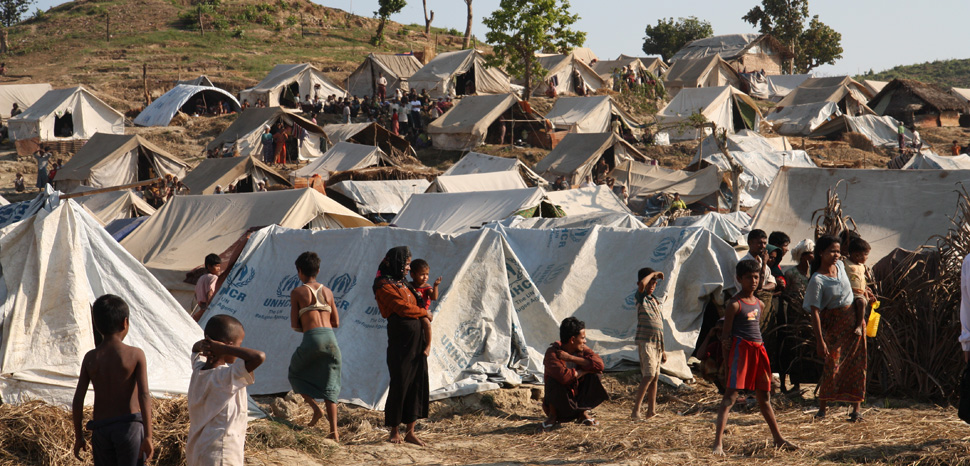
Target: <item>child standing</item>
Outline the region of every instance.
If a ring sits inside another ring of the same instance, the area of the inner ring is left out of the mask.
[[[95,465],[141,465],[152,456],[152,403],[147,380],[146,358],[142,350],[122,343],[129,330],[129,308],[123,299],[113,295],[105,295],[98,298],[93,305],[92,318],[95,328],[103,337],[102,343],[84,356],[72,407],[75,434],[74,455],[81,460],[80,451],[87,448],[81,427],[83,418],[83,404],[89,383],[93,383],[95,392],[93,419],[87,423],[87,429],[92,431],[92,452]]]
[[[205,327],[205,339],[195,343],[192,349],[192,372],[188,392],[188,406],[190,425],[186,443],[186,461],[188,466],[219,465],[242,465],[244,461],[244,446],[247,423],[248,406],[246,386],[254,383],[253,371],[265,361],[265,354],[261,351],[240,347],[246,333],[242,324],[232,316],[220,314],[210,318]]]
[[[871,270],[865,265],[871,248],[869,244],[861,238],[853,237],[849,242],[847,258],[843,259],[845,271],[849,279],[853,294],[853,306],[857,324],[854,333],[861,336],[865,333],[865,314],[869,304],[874,301],[871,291],[866,287],[871,275]]]
[[[25,180],[23,174],[17,171],[14,182],[14,187],[16,192],[25,192]]]
[[[661,301],[653,295],[659,280],[663,280],[664,276],[662,272],[655,271],[650,268],[643,268],[638,271],[637,291],[635,296],[637,301],[637,328],[635,340],[637,345],[642,379],[636,392],[634,405],[631,416],[632,420],[639,420],[641,406],[645,396],[647,396],[647,412],[645,420],[655,416],[656,396],[661,364],[666,362],[666,354],[664,350],[663,327],[663,319],[661,311]]]
[[[410,272],[412,279],[412,286],[419,295],[421,299],[418,305],[428,311],[427,316],[420,319],[425,338],[426,346],[424,350],[425,356],[429,356],[430,352],[432,337],[431,323],[433,316],[430,311],[431,301],[438,301],[438,291],[441,281],[441,277],[438,277],[432,286],[427,283],[430,275],[430,266],[424,259],[417,259],[411,262]]]
[[[210,303],[215,293],[215,289],[221,269],[222,260],[217,254],[211,253],[205,257],[204,261],[206,273],[199,278],[196,284],[195,293],[195,297],[198,305],[196,311],[191,314],[193,319],[198,322]]]
[[[754,390],[759,407],[772,435],[775,447],[793,451],[797,447],[783,438],[780,433],[770,402],[771,378],[770,363],[762,339],[759,321],[765,305],[755,295],[761,281],[762,266],[754,260],[743,260],[736,266],[736,275],[741,291],[729,300],[726,306],[722,335],[722,352],[727,355],[727,388],[719,408],[716,423],[716,432],[712,453],[717,456],[725,456],[722,445],[722,438],[727,422],[727,416],[737,398],[738,390]]]

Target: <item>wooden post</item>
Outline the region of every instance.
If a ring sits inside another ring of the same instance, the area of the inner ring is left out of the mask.
[[[143,63],[143,85],[144,93],[145,97],[146,107],[151,104],[151,98],[148,87],[147,78],[147,63]]]
[[[202,11],[201,4],[197,5],[198,19],[200,30],[200,35],[204,37],[204,26],[202,16]]]
[[[110,14],[106,13],[106,31],[105,29],[106,37],[106,42],[110,42]]]

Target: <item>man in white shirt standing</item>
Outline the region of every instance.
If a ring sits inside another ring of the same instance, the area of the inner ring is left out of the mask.
[[[387,80],[384,76],[383,73],[379,73],[379,76],[377,90],[377,94],[379,101],[383,102],[386,98],[386,94]]]

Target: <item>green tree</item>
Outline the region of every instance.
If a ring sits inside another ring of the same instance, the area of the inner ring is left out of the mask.
[[[376,33],[371,42],[375,46],[379,46],[383,44],[384,38],[384,30],[387,22],[391,15],[398,13],[406,6],[406,0],[378,0],[379,10],[373,13],[379,20],[379,24]]]
[[[832,64],[842,57],[841,34],[821,22],[816,15],[809,20],[809,7],[808,0],[762,0],[761,5],[753,8],[741,18],[745,21],[758,27],[761,33],[770,34],[787,48],[792,57],[788,62],[790,72],[806,73],[821,65]],[[810,22],[806,28],[806,20]]]
[[[543,70],[536,58],[536,52],[551,52],[566,53],[574,47],[583,45],[586,36],[585,32],[574,31],[568,28],[579,19],[578,15],[569,13],[569,0],[501,0],[499,8],[482,21],[487,28],[486,41],[493,46],[493,54],[488,59],[488,65],[503,67],[511,76],[523,79],[525,100],[529,98],[533,89],[533,76],[542,76]]]
[[[24,14],[28,11],[34,0],[0,0],[0,24],[5,27],[11,26],[19,22]]]
[[[653,55],[660,55],[666,62],[678,51],[691,41],[713,36],[713,28],[709,22],[691,16],[687,18],[678,18],[658,19],[657,24],[653,26],[648,25],[645,31],[646,35],[642,49],[645,53]]]

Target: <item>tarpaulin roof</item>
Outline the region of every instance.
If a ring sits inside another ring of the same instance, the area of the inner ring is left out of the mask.
[[[496,172],[505,171],[513,171],[524,172],[526,177],[535,182],[541,184],[546,184],[545,180],[518,159],[513,157],[502,157],[489,155],[476,152],[469,152],[442,174],[446,176]]]
[[[227,190],[229,184],[233,183],[242,178],[251,176],[258,181],[265,181],[268,186],[273,185],[292,186],[288,180],[268,166],[254,157],[242,157],[210,158],[205,159],[182,180],[184,185],[189,189],[189,193],[194,195],[213,194],[217,185]]]
[[[670,62],[674,63],[679,60],[686,59],[705,58],[714,55],[718,55],[726,60],[730,60],[739,57],[753,43],[764,35],[756,33],[749,33],[747,34],[737,34],[721,35],[698,39],[689,42],[670,58]]]
[[[614,165],[627,160],[649,161],[650,160],[624,140],[613,133],[604,132],[602,133],[568,133],[555,148],[535,165],[535,171],[547,181],[553,182],[560,176],[565,176],[571,185],[579,185],[585,177],[592,174],[593,167],[609,148],[613,150]]]
[[[709,57],[692,59],[682,59],[674,62],[664,75],[663,79],[666,87],[674,94],[682,88],[713,87],[729,85],[736,86],[741,86],[741,76],[734,68],[718,55],[714,55]]]
[[[866,136],[875,147],[898,147],[898,128],[899,122],[891,116],[862,115],[858,116],[839,115],[831,118],[817,127],[810,133],[809,137],[830,137],[847,132],[854,132]]]
[[[965,89],[961,88],[951,87],[950,92],[959,99],[966,103],[970,102],[970,89]]]
[[[188,101],[201,94],[201,98],[206,99],[206,103],[211,103],[215,99],[229,102],[231,111],[237,112],[241,110],[239,103],[233,95],[226,91],[216,87],[179,84],[155,100],[140,113],[132,122],[137,126],[168,126],[173,118]]]
[[[400,158],[399,163],[417,162],[416,153],[406,138],[396,134],[375,122],[369,123],[329,124],[322,127],[331,144],[345,141],[368,145],[375,145],[379,147],[387,154],[396,160]]]
[[[623,61],[631,59],[636,59],[651,72],[658,76],[664,74],[671,67],[663,60],[662,56],[657,55],[647,56],[642,56],[638,57],[621,54],[617,59],[617,61]]]
[[[842,101],[845,97],[850,96],[864,106],[873,95],[863,86],[848,76],[836,76],[832,77],[812,77],[805,80],[778,103],[776,109],[790,106],[831,102],[836,103]],[[870,109],[867,113],[873,113]]]
[[[198,77],[193,79],[187,80],[178,80],[175,84],[176,86],[181,85],[204,86],[215,87],[214,83],[205,75],[201,75]]]
[[[10,118],[10,114],[14,102],[18,104],[19,109],[23,110],[31,106],[37,101],[46,93],[53,89],[49,83],[43,83],[41,84],[12,84],[0,85],[0,117],[5,119]]]
[[[350,94],[356,96],[367,96],[376,95],[377,82],[382,72],[387,82],[387,95],[393,95],[393,90],[399,87],[407,89],[407,80],[418,70],[422,67],[421,62],[412,54],[370,53],[364,60],[351,74],[347,80],[347,89]]]
[[[412,194],[425,192],[431,182],[424,179],[416,179],[412,180],[355,181],[350,180],[337,183],[327,186],[327,190],[332,190],[348,198],[354,202],[358,211],[362,214],[397,214]]]
[[[750,228],[752,219],[746,212],[735,212],[729,213],[709,212],[703,215],[680,217],[674,220],[673,226],[695,226],[700,227],[712,232],[717,236],[730,244],[738,244],[746,241],[745,237]]]
[[[863,80],[861,84],[867,88],[873,95],[878,94],[888,83],[887,81]]]
[[[754,131],[745,129],[733,134],[728,134],[724,141],[728,151],[733,151],[750,152],[781,151],[792,150],[793,148],[786,137],[780,136],[768,138]],[[698,155],[696,153],[690,164],[691,165],[700,161],[700,156],[721,153],[720,149],[712,136],[707,136],[701,143]]]
[[[768,231],[785,231],[794,242],[814,237],[813,213],[828,204],[827,191],[839,185],[838,192],[843,214],[852,218],[858,227],[857,232],[872,246],[870,258],[882,258],[897,248],[913,250],[924,244],[935,244],[932,236],[945,234],[953,225],[948,216],[955,215],[958,199],[958,183],[970,182],[970,170],[880,170],[803,168],[787,167],[780,170],[764,198],[755,211],[752,227]]]
[[[188,170],[188,164],[179,158],[138,135],[125,135],[97,133],[67,162],[59,169],[56,175],[57,181],[76,181],[72,185],[82,184],[92,187],[108,187],[119,186],[139,181],[139,163],[141,157],[146,157],[158,178],[169,174],[183,179]],[[61,190],[67,186],[59,186]]]
[[[816,167],[814,163],[805,151],[799,150],[791,151],[757,152],[731,152],[731,155],[744,170],[740,177],[740,181],[742,185],[741,202],[742,207],[753,207],[763,199],[780,169],[784,167]],[[721,171],[730,171],[731,167],[724,155],[718,152],[702,158],[707,162],[718,167]]]
[[[721,87],[687,88],[682,90],[663,108],[656,115],[659,127],[669,134],[671,140],[682,140],[695,139],[710,132],[708,128],[699,129],[692,127],[679,128],[680,124],[688,125],[692,115],[698,113],[704,116],[706,120],[715,123],[718,129],[724,129],[731,133],[735,132],[738,128],[757,129],[759,125],[762,115],[756,102],[745,94],[731,86]],[[735,121],[735,113],[742,115],[742,121]]]
[[[488,127],[500,117],[502,113],[508,110],[520,100],[512,94],[497,94],[499,95],[466,96],[444,114],[428,125],[428,133],[431,135],[434,147],[443,150],[467,150],[483,144],[487,133]]]
[[[452,235],[465,233],[490,221],[501,220],[523,210],[537,207],[542,201],[544,193],[540,188],[516,189],[516,190],[413,194],[392,222],[397,226],[410,229],[431,231]]]
[[[153,276],[77,204],[69,200],[54,208],[41,210],[33,217],[8,227],[0,233],[0,266],[3,272],[3,307],[5,311],[0,359],[0,395],[5,403],[20,403],[34,398],[60,405],[70,405],[77,383],[82,359],[87,351],[95,348],[94,331],[91,319],[91,305],[97,297],[107,294],[119,295],[130,307],[130,326],[125,342],[144,351],[149,384],[155,396],[186,394],[192,369],[186,362],[193,343],[203,338],[202,330]],[[88,403],[94,400],[89,390]]]
[[[561,208],[567,216],[603,213],[613,213],[632,214],[629,208],[613,193],[612,189],[605,185],[596,185],[598,186],[546,192],[546,199],[551,203]]]
[[[457,76],[473,69],[475,94],[507,94],[510,90],[510,83],[509,76],[499,68],[485,66],[485,61],[481,53],[473,49],[457,51],[441,53],[413,74],[408,81],[409,88],[419,91],[427,90],[432,97],[454,96],[456,92],[455,85]],[[457,94],[464,94],[463,90],[458,90]]]
[[[672,170],[656,165],[649,165],[633,161],[619,163],[610,174],[617,182],[626,186],[630,199],[654,195],[658,193],[678,193],[687,204],[699,201],[717,192],[720,186],[719,169],[713,165],[696,172],[689,172],[681,170]]]
[[[395,162],[386,155],[379,147],[345,142],[339,142],[320,157],[290,175],[297,177],[310,177],[318,173],[324,180],[329,179],[331,173],[375,166],[398,166]]]
[[[768,75],[766,78],[768,85],[768,94],[765,98],[775,101],[780,101],[789,94],[806,80],[813,76],[810,74],[796,74],[792,75]]]
[[[921,153],[914,156],[902,167],[903,169],[938,170],[970,170],[970,155],[962,154],[955,156],[942,156],[926,153]]]
[[[279,64],[274,67],[265,78],[255,86],[240,92],[240,100],[249,100],[250,105],[254,105],[257,99],[262,99],[268,107],[275,107],[280,105],[279,98],[283,88],[294,83],[298,83],[299,98],[303,99],[305,95],[316,95],[323,99],[330,95],[346,96],[347,92],[334,83],[322,71],[307,63],[302,64]]]
[[[629,126],[639,126],[638,122],[631,117],[625,110],[614,102],[609,95],[602,96],[576,97],[559,97],[545,117],[559,128],[571,128],[574,133],[605,133],[610,132],[611,115],[617,115]]]
[[[372,223],[333,200],[312,189],[301,189],[251,193],[193,196],[176,196],[170,199],[153,215],[120,243],[146,266],[179,301],[186,308],[190,307],[194,287],[183,282],[185,273],[202,264],[206,254],[223,252],[252,227],[271,225],[275,224],[295,228],[344,228],[372,226]]]
[[[295,124],[306,130],[308,134],[299,150],[299,159],[304,160],[318,157],[325,151],[327,138],[323,128],[300,116],[277,107],[250,108],[239,113],[234,122],[207,145],[205,150],[220,149],[231,147],[230,154],[236,151],[243,156],[254,156],[261,157],[262,153],[261,136],[265,129],[282,120],[287,126]]]
[[[817,102],[805,104],[787,106],[766,116],[765,120],[771,124],[776,133],[787,136],[807,136],[826,122],[843,115],[836,102]]]
[[[73,88],[52,90],[45,94],[22,113],[7,120],[12,140],[19,140],[37,137],[44,141],[60,139],[89,139],[96,133],[124,134],[124,115],[111,107],[79,85]],[[68,113],[72,115],[73,133],[70,137],[63,137],[55,134],[55,119],[62,117]]]
[[[439,175],[425,192],[460,192],[493,191],[528,188],[521,175],[516,171],[501,171],[499,172],[481,173],[462,175]]]
[[[152,215],[156,210],[139,196],[130,190],[121,190],[75,197],[75,201],[93,214],[95,218],[105,225],[119,219],[125,219],[142,216]]]
[[[543,95],[547,90],[549,81],[555,81],[558,95],[570,94],[575,95],[575,89],[577,85],[575,81],[575,73],[579,73],[580,78],[589,90],[595,91],[607,85],[606,80],[586,62],[572,54],[563,55],[557,54],[543,55],[536,58],[540,65],[547,73],[542,77],[533,77],[533,95]],[[519,85],[524,85],[524,79],[516,81]]]
[[[736,255],[730,246],[701,228],[615,229],[597,227],[550,230],[488,228],[457,237],[393,228],[375,228],[318,232],[271,227],[254,233],[201,322],[221,313],[237,316],[246,328],[247,345],[266,351],[268,359],[249,392],[256,395],[289,391],[286,375],[288,359],[303,338],[289,329],[289,293],[298,283],[291,260],[304,251],[315,251],[325,264],[343,264],[338,268],[322,268],[318,280],[332,289],[336,303],[346,317],[335,331],[345,367],[355,368],[344,372],[338,400],[380,410],[387,395],[388,378],[383,351],[375,351],[373,342],[384,342],[387,321],[378,314],[370,286],[377,266],[389,248],[406,243],[415,257],[430,257],[434,273],[445,277],[436,306],[435,339],[428,362],[429,387],[433,399],[497,388],[500,384],[542,379],[542,355],[549,342],[557,340],[560,321],[569,315],[598,324],[587,329],[588,345],[602,357],[608,369],[637,360],[632,323],[636,314],[635,289],[629,274],[646,265],[666,274],[655,294],[665,297],[662,308],[668,369],[677,367],[690,378],[683,352],[691,352],[698,338],[704,308],[710,295],[723,293],[732,287]],[[589,283],[597,283],[597,299],[588,296]]]
[[[635,216],[630,214],[615,212],[603,211],[555,218],[548,218],[534,217],[526,218],[515,216],[496,222],[507,228],[552,229],[577,228],[584,228],[596,226],[615,228],[646,228],[648,227]]]

